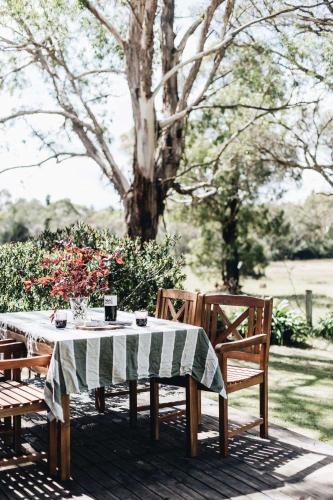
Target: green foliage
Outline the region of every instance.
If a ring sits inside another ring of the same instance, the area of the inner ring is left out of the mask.
[[[288,226],[284,223],[282,211],[271,213],[261,194],[265,188],[280,180],[282,173],[275,165],[262,160],[262,155],[255,145],[258,136],[264,136],[267,132],[265,122],[255,129],[243,133],[241,141],[235,141],[222,158],[218,154],[219,149],[232,137],[238,123],[242,123],[244,119],[243,112],[237,117],[226,112],[222,113],[218,110],[208,109],[196,124],[192,123],[187,143],[188,163],[200,165],[196,170],[191,168],[185,180],[191,185],[196,177],[207,183],[210,188],[210,192],[198,197],[193,197],[191,211],[184,210],[184,215],[191,218],[200,230],[200,237],[191,244],[194,256],[192,263],[196,273],[206,273],[207,269],[221,276],[223,285],[232,293],[239,293],[239,275],[260,277],[268,263],[265,237],[273,231],[276,235],[287,234]],[[274,192],[275,198],[280,194],[281,190]]]
[[[284,217],[287,223],[292,230],[284,233],[272,233],[270,239],[269,246],[271,249],[271,256],[273,260],[294,259],[333,258],[333,201],[332,197],[319,194],[312,194],[305,200],[303,204],[294,204],[290,203],[280,206],[279,210],[283,209]]]
[[[125,226],[122,211],[110,208],[96,211],[94,209],[72,203],[69,199],[63,199],[52,202],[48,195],[44,204],[37,200],[31,200],[19,199],[14,202],[6,191],[0,191],[0,243],[20,241],[25,241],[32,237],[38,236],[43,230],[48,229],[52,231],[68,226],[81,221],[99,228],[109,228],[111,232],[115,233],[119,235],[124,233]]]
[[[36,240],[20,243],[11,243],[0,246],[0,312],[22,310],[23,311],[53,308],[66,305],[60,298],[55,297],[51,298],[47,289],[43,287],[36,287],[30,292],[24,293],[23,288],[24,281],[34,277],[40,277],[48,273],[42,269],[41,262],[44,255],[53,245],[55,241],[71,239],[77,245],[93,247],[109,253],[120,250],[124,259],[124,265],[111,268],[114,288],[117,290],[120,308],[128,311],[147,307],[150,312],[154,311],[158,288],[163,287],[169,288],[176,287],[181,287],[185,277],[183,271],[183,259],[174,255],[175,239],[167,236],[162,242],[150,241],[142,245],[138,239],[121,238],[106,230],[99,230],[81,223],[54,232],[46,231]],[[102,306],[102,296],[97,293],[91,297],[90,306]]]
[[[289,346],[303,343],[311,333],[311,329],[307,324],[304,318],[296,311],[290,310],[288,301],[284,300],[277,305],[273,310],[271,343],[273,344]]]
[[[318,325],[314,330],[314,334],[315,336],[325,338],[325,339],[333,341],[333,313],[331,313],[326,317],[322,319],[321,319]]]

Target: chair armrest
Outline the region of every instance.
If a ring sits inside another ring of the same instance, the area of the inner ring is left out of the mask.
[[[5,360],[0,360],[0,370],[9,370],[21,368],[26,368],[42,366],[48,366],[50,363],[51,355],[43,355],[39,356],[35,356],[27,358],[16,358]]]
[[[267,342],[267,334],[261,334],[259,335],[255,335],[251,337],[241,340],[224,343],[218,344],[215,346],[215,350],[218,354],[237,350],[257,345],[266,344]]]

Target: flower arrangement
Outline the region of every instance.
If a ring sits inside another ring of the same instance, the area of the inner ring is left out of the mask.
[[[25,287],[25,291],[29,291],[33,286],[50,286],[50,296],[60,296],[66,301],[72,298],[83,297],[88,297],[97,290],[102,291],[108,289],[109,264],[113,260],[119,265],[123,264],[123,259],[120,252],[116,252],[110,256],[104,254],[100,251],[92,248],[86,247],[81,248],[70,242],[60,242],[53,247],[51,254],[45,257],[42,262],[42,268],[50,270],[50,274],[35,279],[32,278],[24,282]]]

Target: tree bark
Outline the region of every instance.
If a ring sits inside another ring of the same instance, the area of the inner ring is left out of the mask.
[[[240,292],[240,287],[239,282],[240,276],[238,242],[238,215],[240,203],[238,192],[238,175],[236,172],[230,180],[230,184],[231,190],[228,197],[226,205],[226,215],[223,219],[222,226],[223,251],[222,266],[222,278],[225,286],[231,294],[236,294]]]
[[[164,213],[165,201],[165,194],[159,181],[155,179],[152,180],[143,175],[139,169],[135,169],[135,176],[130,191],[125,200],[126,220],[128,237],[139,237],[144,241],[155,239],[157,234],[159,218]]]

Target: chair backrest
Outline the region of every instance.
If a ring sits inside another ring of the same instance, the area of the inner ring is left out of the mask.
[[[220,343],[227,342],[232,335],[232,340],[239,340],[250,337],[254,335],[267,334],[267,342],[264,349],[259,346],[248,347],[240,352],[233,351],[227,356],[236,359],[241,359],[264,364],[268,361],[268,356],[270,340],[272,316],[272,310],[273,298],[260,298],[244,295],[235,295],[217,294],[211,295],[207,294],[203,296],[203,300],[200,325],[204,328],[211,342],[214,346]]]
[[[202,295],[198,293],[175,289],[159,289],[157,298],[157,302],[155,316],[158,318],[176,321],[181,321],[185,323],[196,325],[200,324],[201,316]]]

